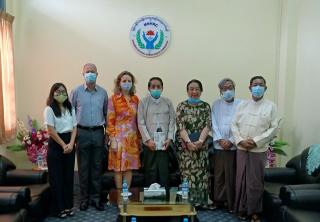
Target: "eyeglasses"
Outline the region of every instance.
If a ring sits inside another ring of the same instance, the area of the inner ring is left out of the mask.
[[[198,87],[190,87],[189,86],[188,91],[200,91],[202,90]]]
[[[234,90],[234,87],[232,86],[227,86],[229,87],[224,87],[223,86],[222,91],[233,90]]]
[[[265,87],[265,83],[254,83],[250,86],[255,87],[253,86],[258,86]]]
[[[54,94],[57,95],[67,95],[67,92],[65,91],[55,91]]]

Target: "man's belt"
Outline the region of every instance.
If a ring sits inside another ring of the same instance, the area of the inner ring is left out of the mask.
[[[87,126],[77,125],[78,128],[85,130],[95,131],[96,130],[104,129],[104,125],[96,126],[89,126],[91,127]]]

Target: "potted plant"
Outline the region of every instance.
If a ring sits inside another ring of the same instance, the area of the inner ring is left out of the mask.
[[[42,161],[46,160],[48,145],[48,139],[49,137],[47,131],[39,126],[38,122],[34,119],[33,119],[28,116],[28,128],[26,128],[23,122],[24,121],[18,120],[18,131],[16,139],[20,142],[15,144],[7,146],[7,149],[11,151],[17,151],[26,150],[27,156],[30,161],[35,165],[36,165],[38,160],[40,156],[42,160]]]
[[[276,157],[277,153],[279,155],[287,156],[287,155],[283,149],[283,147],[288,145],[288,143],[284,141],[280,140],[272,140],[269,145],[267,152],[267,167],[269,167],[271,168],[276,166]]]

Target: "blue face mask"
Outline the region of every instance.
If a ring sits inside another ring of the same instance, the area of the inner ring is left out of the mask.
[[[132,87],[132,82],[125,82],[123,83],[124,82],[120,83],[121,89],[125,90],[126,91],[130,91],[130,90]]]
[[[162,91],[158,89],[154,89],[150,90],[150,95],[155,99],[156,99],[160,98]]]
[[[195,98],[189,97],[188,99],[188,103],[191,104],[199,104],[197,103],[201,102],[200,98]]]
[[[96,81],[97,76],[96,73],[88,72],[90,73],[85,73],[84,76],[86,83],[95,83]]]
[[[228,101],[232,100],[233,98],[234,100],[235,92],[234,90],[227,90],[222,92],[222,96],[223,100]]]
[[[254,97],[259,98],[263,96],[265,91],[265,87],[257,85],[258,86],[251,87],[251,92]]]

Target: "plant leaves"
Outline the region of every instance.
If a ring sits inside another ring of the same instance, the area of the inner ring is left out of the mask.
[[[275,153],[279,155],[287,156],[287,155],[283,150],[278,148],[274,148],[273,151]]]
[[[25,150],[25,149],[24,145],[20,144],[13,144],[15,145],[11,145],[7,146],[7,149],[14,152],[19,151]]]
[[[33,119],[32,122],[32,128],[36,130],[37,132],[39,129],[39,125],[37,121],[38,120]]]
[[[23,141],[24,136],[25,136],[22,132],[18,132],[17,137],[16,137],[19,141]]]
[[[277,147],[280,146],[284,146],[288,145],[288,143],[284,141],[277,140],[275,141],[274,141],[273,145]]]

